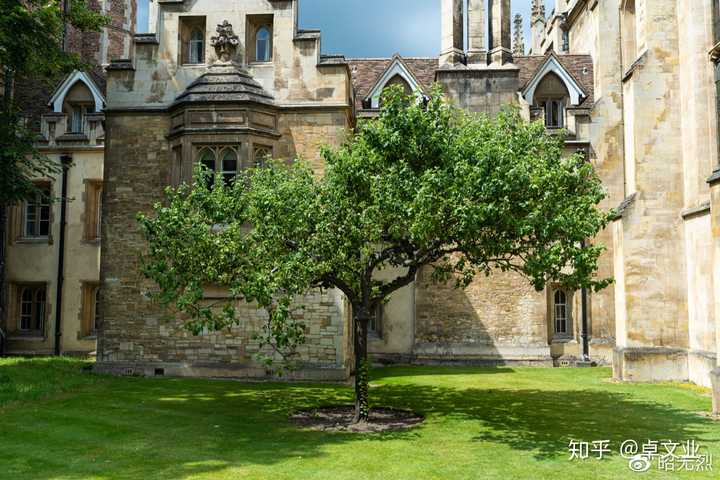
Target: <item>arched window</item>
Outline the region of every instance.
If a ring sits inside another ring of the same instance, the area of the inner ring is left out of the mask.
[[[239,150],[238,146],[206,146],[199,148],[197,156],[197,161],[203,165],[208,170],[206,179],[209,189],[213,186],[216,172],[221,174],[225,185],[231,185],[237,176],[241,166]]]
[[[206,148],[201,150],[199,156],[199,161],[208,171],[206,172],[207,176],[206,181],[209,189],[211,188],[214,182],[214,175],[216,171],[216,158],[215,153],[211,148]]]
[[[191,32],[190,38],[188,42],[188,58],[187,63],[192,64],[200,64],[204,62],[204,35],[202,31],[196,29]]]
[[[535,107],[544,111],[544,123],[547,128],[563,128],[565,124],[565,110],[566,106],[569,102],[569,93],[567,88],[564,83],[556,73],[550,72],[545,75],[536,88],[534,96],[535,103]]]
[[[260,146],[256,146],[254,152],[254,157],[255,167],[262,168],[266,167],[266,162],[272,158],[272,150],[270,147]]]
[[[557,290],[554,295],[554,333],[557,335],[569,335],[569,308],[567,298],[567,294],[561,290]]]
[[[256,34],[256,38],[255,61],[260,62],[269,62],[271,59],[271,38],[270,31],[267,27],[263,26],[258,29]]]
[[[232,148],[227,148],[222,152],[221,163],[222,170],[221,171],[225,185],[229,186],[232,184],[237,176],[238,170],[238,159],[237,154]]]

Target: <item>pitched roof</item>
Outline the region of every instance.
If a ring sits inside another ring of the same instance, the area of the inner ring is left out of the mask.
[[[355,95],[356,109],[361,111],[363,108],[362,101],[364,100],[393,61],[395,57],[390,58],[367,58],[347,59],[350,67]],[[401,57],[404,64],[412,73],[424,89],[429,89],[435,81],[435,72],[438,67],[438,59],[429,57]]]
[[[547,55],[527,56],[515,56],[513,62],[520,68],[519,79],[520,90],[524,90],[525,88],[544,64],[550,55],[554,55],[565,69],[572,76],[588,95],[586,99],[581,103],[582,107],[589,108],[593,106],[594,102],[594,78],[592,57],[589,55],[577,55],[549,53]]]

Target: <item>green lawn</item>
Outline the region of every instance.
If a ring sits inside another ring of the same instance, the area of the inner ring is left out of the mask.
[[[351,389],[341,386],[168,379],[113,378],[84,373],[85,362],[59,359],[0,359],[0,478],[15,479],[210,479],[529,479],[720,478],[720,425],[696,414],[710,409],[711,401],[700,389],[677,385],[630,385],[610,383],[610,369],[456,368],[407,367],[374,370],[371,397],[374,404],[415,410],[426,415],[425,424],[409,431],[366,435],[301,431],[289,424],[288,415],[295,409],[351,401]],[[655,463],[647,474],[632,473],[618,453],[622,440],[696,440],[717,458],[714,473],[666,473],[658,471]],[[604,460],[569,461],[569,440],[611,440],[612,455]]]

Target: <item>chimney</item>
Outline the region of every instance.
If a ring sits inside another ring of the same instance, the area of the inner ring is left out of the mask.
[[[440,66],[463,64],[464,56],[463,0],[442,0],[441,14],[442,22],[442,33],[440,61]]]
[[[508,63],[512,63],[511,36],[510,16],[511,16],[510,0],[489,0],[490,20],[490,59],[492,64],[497,65],[503,65]]]
[[[536,55],[542,55],[541,46],[544,34],[546,23],[544,0],[533,0],[531,22],[532,46],[531,54]]]
[[[487,65],[488,58],[485,37],[486,22],[485,17],[485,0],[468,0],[468,46],[467,61],[468,65]]]
[[[516,14],[514,18],[513,50],[513,56],[524,56],[525,54],[523,23],[522,14]]]

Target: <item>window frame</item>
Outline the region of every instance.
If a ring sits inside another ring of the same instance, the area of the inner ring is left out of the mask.
[[[550,330],[552,341],[567,341],[574,338],[573,297],[573,292],[559,287],[550,289],[549,294]],[[559,308],[563,308],[564,318],[559,318],[558,315]],[[564,322],[564,331],[558,328],[560,322]],[[562,295],[565,303],[559,303],[558,296]]]
[[[15,285],[16,297],[16,311],[14,316],[16,323],[16,333],[22,336],[32,337],[36,336],[45,337],[47,324],[48,308],[48,291],[46,283],[23,283]],[[39,328],[31,328],[37,327],[37,323],[33,324],[31,323],[30,328],[23,328],[23,316],[24,318],[23,308],[26,302],[23,297],[27,291],[31,292],[29,322],[40,322]],[[38,300],[38,293],[42,293],[42,301]]]
[[[187,42],[187,56],[185,60],[185,65],[202,65],[205,61],[205,35],[203,31],[201,31],[199,27],[192,27]],[[197,33],[200,38],[194,38]],[[198,58],[193,58],[195,54]]]
[[[274,147],[266,145],[256,144],[253,147],[253,168],[265,168],[267,161],[274,159],[273,148]],[[265,155],[261,155],[262,151],[267,153]]]
[[[45,242],[50,240],[52,233],[53,221],[52,208],[53,204],[52,199],[52,185],[49,181],[35,184],[39,191],[34,193],[34,197],[32,201],[26,200],[21,203],[21,209],[20,239],[28,241],[38,241]],[[33,232],[29,232],[28,223],[29,210],[31,205],[34,205],[37,210],[35,216]],[[41,225],[47,221],[47,233],[43,235]],[[42,215],[43,209],[47,209],[47,219],[42,221]],[[45,193],[47,203],[43,203],[43,193]]]
[[[375,311],[373,316],[368,323],[368,327],[367,328],[369,337],[374,338],[383,339],[383,330],[385,315],[385,306],[381,301],[376,307]]]
[[[81,292],[80,330],[78,337],[80,339],[91,339],[96,338],[99,318],[99,308],[100,292],[101,286],[99,281],[86,281],[81,284]]]
[[[207,45],[208,41],[207,20],[206,16],[184,15],[178,17],[178,48],[177,57],[178,65],[185,67],[198,67],[206,65],[207,59]],[[200,58],[193,58],[192,47],[199,45],[197,52]],[[199,34],[194,38],[194,34]]]
[[[549,98],[543,101],[544,117],[544,123],[546,128],[551,129],[562,129],[565,125],[565,99]],[[554,112],[557,116],[557,122],[553,123],[548,122],[552,119]],[[550,106],[550,111],[547,110]],[[553,107],[556,110],[553,112]]]
[[[225,182],[225,185],[229,185],[227,175],[234,173],[235,180],[243,168],[242,155],[242,144],[238,143],[236,144],[222,144],[212,145],[204,144],[195,146],[195,155],[193,161],[194,165],[199,162],[210,168],[209,164],[211,160],[213,165],[212,172],[214,173],[212,178],[208,180],[208,187],[214,185],[214,179],[217,174],[220,174]],[[235,155],[236,170],[225,170],[224,162],[228,160],[224,157],[229,150]],[[206,153],[211,155],[213,158],[205,157]]]
[[[93,243],[99,243],[101,239],[102,209],[103,181],[99,179],[88,179],[84,180],[85,186],[84,224],[83,241]]]

